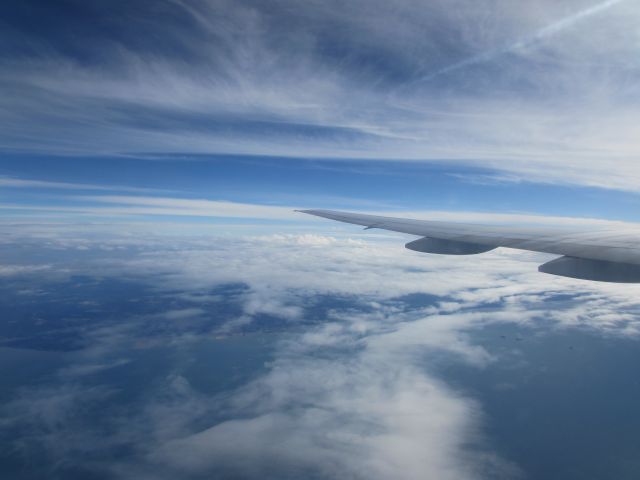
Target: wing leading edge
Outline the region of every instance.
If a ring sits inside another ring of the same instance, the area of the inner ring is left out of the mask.
[[[584,230],[552,228],[510,227],[410,219],[326,210],[300,210],[300,212],[365,227],[365,229],[376,228],[423,237],[405,245],[408,249],[428,253],[455,255],[465,255],[483,253],[499,247],[503,247],[555,254],[563,256],[540,266],[538,270],[544,273],[589,280],[622,283],[640,283],[640,232],[622,232],[610,229]]]

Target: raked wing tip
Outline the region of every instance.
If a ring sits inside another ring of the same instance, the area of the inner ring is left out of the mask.
[[[305,209],[296,209],[295,212],[305,213],[306,214],[317,215],[318,211],[319,210]]]

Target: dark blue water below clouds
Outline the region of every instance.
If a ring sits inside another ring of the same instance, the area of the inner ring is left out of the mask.
[[[195,433],[232,418],[237,412],[224,402],[231,393],[270,370],[278,344],[319,327],[332,312],[370,313],[378,307],[355,296],[325,294],[303,298],[304,320],[294,325],[275,315],[261,315],[252,323],[238,326],[229,333],[210,334],[213,329],[240,315],[244,285],[232,283],[201,293],[196,305],[183,291],[161,292],[147,284],[144,278],[131,279],[102,276],[72,276],[37,281],[37,276],[19,277],[0,285],[0,408],[5,426],[0,433],[0,468],[3,478],[28,479],[53,478],[76,479],[112,477],[105,465],[122,463],[145,453],[139,442],[155,432],[141,430],[127,436],[122,421],[135,425],[142,417],[160,415],[170,426],[174,412],[182,403],[204,398],[209,406],[193,416],[176,436]],[[637,404],[640,399],[640,343],[636,339],[598,333],[584,328],[558,328],[542,319],[534,325],[493,324],[465,331],[470,343],[482,347],[497,360],[478,370],[446,355],[425,355],[424,370],[438,376],[455,391],[478,402],[483,413],[482,432],[493,451],[522,470],[526,479],[637,479],[640,468],[640,415]],[[446,299],[418,293],[393,299],[394,306],[406,309],[424,308]],[[549,308],[561,308],[571,297],[549,298]],[[95,444],[79,446],[77,440],[96,439]]]

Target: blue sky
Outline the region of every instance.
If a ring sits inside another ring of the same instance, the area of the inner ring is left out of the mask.
[[[0,205],[9,219],[48,219],[57,208],[74,220],[96,220],[88,213],[64,211],[69,208],[87,208],[91,211],[113,205],[114,197],[121,197],[120,205],[135,205],[137,200],[156,199],[169,207],[183,201],[224,201],[248,205],[281,207],[283,211],[294,208],[327,208],[398,212],[417,211],[435,211],[530,214],[635,221],[639,220],[637,195],[629,192],[587,187],[535,183],[509,177],[495,170],[431,163],[376,161],[372,163],[350,160],[321,160],[236,156],[168,156],[160,160],[115,157],[105,158],[10,155],[0,160],[3,173],[0,182]],[[109,215],[110,219],[125,220],[204,222],[220,221],[216,214],[175,216],[158,211],[153,214]],[[279,215],[275,211],[266,218],[271,224],[296,221],[296,216]],[[243,222],[265,219],[265,213],[257,210],[252,217],[250,206]],[[228,223],[230,214],[224,216],[223,221]]]
[[[68,207],[65,216],[73,217],[70,207],[99,207],[99,196],[137,196],[235,202],[245,204],[407,211],[447,211],[526,213],[636,221],[640,178],[638,141],[638,19],[640,12],[637,0],[532,2],[518,6],[506,0],[399,2],[363,1],[295,4],[284,0],[255,1],[187,0],[148,2],[67,1],[62,3],[32,0],[4,5],[0,38],[0,84],[5,94],[0,101],[0,171],[4,212],[12,217],[33,216],[37,205]]]

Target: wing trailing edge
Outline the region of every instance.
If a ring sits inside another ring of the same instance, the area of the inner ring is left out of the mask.
[[[502,226],[422,220],[327,210],[299,210],[300,212],[369,228],[383,229],[422,237],[405,245],[408,249],[420,252],[451,255],[467,255],[483,253],[501,247],[553,254],[562,256],[540,266],[538,270],[543,273],[594,281],[625,283],[640,283],[640,230],[636,227],[631,231],[599,228],[558,228],[546,227]]]

